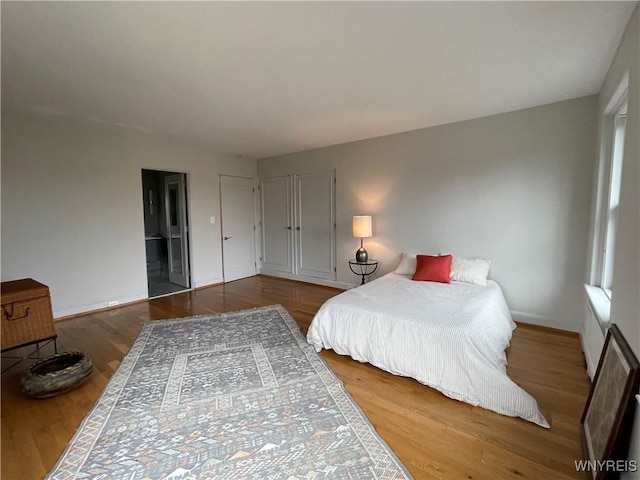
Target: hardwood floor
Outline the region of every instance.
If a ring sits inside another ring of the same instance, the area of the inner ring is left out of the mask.
[[[552,479],[585,478],[575,471],[574,460],[582,458],[579,418],[590,387],[578,338],[522,326],[515,331],[508,355],[510,377],[536,398],[551,427],[547,430],[520,419],[506,417],[453,400],[411,379],[394,376],[374,367],[328,351],[321,354],[378,431],[416,479]],[[304,333],[320,305],[340,291],[330,288],[259,276],[192,292],[188,292],[62,321],[56,324],[59,351],[79,350],[89,355],[94,362],[94,373],[89,381],[73,392],[46,400],[26,399],[20,392],[20,376],[29,364],[25,362],[2,375],[2,476],[4,480],[41,479],[53,466],[139,332],[144,321],[242,309],[262,305],[280,303],[289,311]]]

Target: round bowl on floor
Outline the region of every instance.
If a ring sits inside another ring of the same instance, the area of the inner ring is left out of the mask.
[[[23,393],[32,398],[49,398],[75,389],[87,380],[91,375],[93,368],[91,359],[81,352],[62,352],[40,360],[29,367],[21,382]]]

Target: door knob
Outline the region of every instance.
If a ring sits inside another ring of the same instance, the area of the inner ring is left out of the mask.
[[[290,226],[286,226],[288,227],[283,227],[288,230],[292,230],[292,227]]]
[[[301,230],[301,227],[298,226],[297,228],[296,226],[296,230],[299,231]]]
[[[225,236],[224,239],[225,241],[232,238],[233,237],[229,237]]]

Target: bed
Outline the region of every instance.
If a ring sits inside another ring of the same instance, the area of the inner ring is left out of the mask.
[[[441,392],[446,396],[508,416],[519,417],[546,428],[550,426],[539,410],[535,399],[517,385],[507,376],[505,350],[509,345],[514,325],[500,287],[496,282],[488,280],[486,286],[460,282],[443,283],[412,281],[410,276],[390,273],[360,287],[343,292],[324,303],[315,316],[308,330],[307,341],[317,349],[332,349],[339,354],[348,355],[361,362],[367,362],[393,374],[410,377]]]

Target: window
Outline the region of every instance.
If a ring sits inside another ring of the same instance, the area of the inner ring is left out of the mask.
[[[611,300],[611,295],[615,249],[615,243],[618,220],[618,216],[622,168],[627,112],[627,105],[626,101],[616,112],[613,119],[613,138],[610,159],[608,190],[608,198],[606,216],[603,235],[604,239],[603,244],[601,275],[601,287]]]
[[[598,210],[596,214],[596,228],[594,232],[594,259],[592,271],[592,284],[600,288],[610,303],[612,294],[612,285],[615,253],[616,235],[618,228],[618,218],[624,151],[624,146],[627,112],[627,95],[626,90],[616,96],[605,113],[602,123],[601,156],[601,162],[599,170],[598,193]]]

